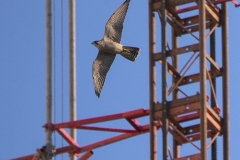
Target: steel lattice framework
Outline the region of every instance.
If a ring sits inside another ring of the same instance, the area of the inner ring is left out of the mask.
[[[223,136],[223,160],[230,160],[229,147],[229,132],[228,67],[228,13],[227,4],[228,0],[201,0],[197,1],[193,0],[149,0],[149,84],[150,94],[149,105],[150,109],[140,109],[132,111],[111,115],[79,120],[74,120],[70,122],[55,124],[48,122],[43,126],[49,134],[54,131],[60,134],[70,146],[54,149],[54,155],[65,153],[78,156],[83,152],[83,156],[78,160],[85,160],[93,155],[92,150],[100,147],[145,133],[150,132],[150,160],[157,160],[157,145],[156,134],[158,129],[162,128],[163,136],[161,140],[163,145],[163,160],[170,158],[176,160],[207,160],[207,150],[210,146],[212,149],[211,155],[213,160],[217,157],[216,151],[217,147],[216,140],[218,136]],[[103,140],[95,143],[80,147],[76,141],[64,129],[79,129],[122,133],[120,135]],[[132,127],[132,129],[95,127],[92,124],[110,121],[114,120],[123,120],[128,122]],[[221,27],[222,46],[221,53],[222,67],[216,61],[215,28]],[[183,157],[180,156],[180,145],[188,143],[199,150],[199,154],[190,155]],[[38,160],[40,156],[45,154],[45,146],[34,154],[14,159],[17,160]],[[218,100],[216,94],[216,78],[222,78],[221,84],[222,88],[222,107],[218,106]],[[162,79],[161,102],[158,101],[159,97],[156,97],[157,87],[156,74],[161,74]],[[161,44],[156,43],[156,16],[160,17],[161,31]],[[194,88],[198,93],[194,95],[188,95],[181,86],[190,86],[197,83],[199,84],[199,88]],[[188,35],[199,42],[193,44],[191,40],[187,41],[189,44],[185,46],[178,46],[178,43],[184,35]],[[173,140],[173,157],[169,156],[168,145],[168,135],[172,134]],[[188,55],[188,62],[179,69],[179,57],[183,55]],[[189,70],[198,59],[199,63],[197,72],[193,74],[187,74]],[[150,123],[142,126],[136,119],[149,116]],[[167,24],[171,29],[171,49],[169,46],[167,40]],[[189,122],[199,119],[201,123],[183,127],[182,123]],[[207,53],[206,41],[210,37],[210,52]],[[156,63],[161,63],[161,72],[157,71]],[[161,52],[156,52],[156,48],[159,44],[162,48]],[[171,84],[167,86],[168,77],[171,77]],[[198,11],[198,14],[192,16],[192,11]],[[183,17],[181,13],[189,13],[187,17]],[[200,141],[200,146],[195,145],[195,141]],[[238,7],[238,3],[234,0],[233,3]],[[211,90],[209,95],[207,95],[207,89]],[[224,111],[220,118],[220,110]],[[206,142],[209,137],[211,139],[209,143]],[[207,88],[207,82],[211,87]]]
[[[150,107],[152,111],[150,115],[152,123],[160,120],[162,123],[163,139],[162,137],[163,151],[163,159],[167,160],[169,155],[168,150],[168,131],[173,137],[174,160],[178,160],[189,159],[193,160],[198,159],[207,160],[207,150],[212,144],[212,159],[217,159],[216,151],[217,147],[216,143],[216,139],[219,135],[223,135],[223,159],[230,159],[229,152],[229,123],[228,80],[228,30],[227,3],[222,1],[213,1],[209,0],[205,1],[183,0],[174,0],[162,1],[154,0],[149,2],[149,36],[150,42],[149,46],[150,58]],[[221,27],[222,41],[222,52],[220,53],[222,58],[222,67],[219,66],[215,59],[215,31],[216,27]],[[155,63],[160,62],[162,66],[162,99],[161,104],[157,102],[156,91],[156,75],[157,73]],[[190,143],[199,150],[199,154],[191,155],[184,157],[180,157],[180,145],[185,143]],[[222,77],[222,105],[223,116],[219,117],[220,111],[217,101],[216,90],[216,77]],[[161,23],[161,43],[162,51],[156,54],[156,22],[155,15],[159,15]],[[151,160],[157,160],[156,139],[156,129],[155,125],[151,125]],[[182,86],[190,86],[195,83],[199,83],[199,87],[195,90],[200,92],[196,95],[190,96],[182,90]],[[172,108],[171,103],[182,101],[179,98],[179,93],[186,97],[187,105],[180,109]],[[189,35],[199,43],[193,44],[193,40],[188,40],[189,45],[181,47],[177,45],[184,35]],[[185,55],[191,53],[187,62],[179,72],[178,61],[180,56]],[[171,50],[167,42],[167,23],[172,29],[172,47]],[[199,60],[198,71],[194,74],[186,75],[188,71],[197,60]],[[184,127],[180,124],[183,122],[190,122],[197,119],[201,120],[200,123]],[[207,53],[206,41],[210,36],[210,54]],[[171,75],[172,82],[169,89],[167,85],[169,75]],[[210,98],[208,98],[207,91],[207,82],[210,86]],[[195,145],[193,141],[200,141],[200,146]],[[207,138],[211,138],[210,144],[207,144]],[[172,102],[168,100],[170,95],[172,95]],[[186,8],[177,9],[178,7],[187,6]],[[180,14],[188,13],[185,17]],[[221,8],[216,4],[221,3]],[[193,99],[199,100],[193,103]],[[209,70],[207,66],[210,66]]]

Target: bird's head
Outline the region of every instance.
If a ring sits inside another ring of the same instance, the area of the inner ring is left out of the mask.
[[[99,41],[95,41],[91,43],[93,44],[93,45],[98,48],[97,46],[99,45]]]

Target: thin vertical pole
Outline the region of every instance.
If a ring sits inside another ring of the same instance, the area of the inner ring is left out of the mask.
[[[164,0],[162,0],[161,7],[161,14],[162,16],[161,21],[161,25],[162,31],[161,29],[162,40],[161,38],[162,44],[162,111],[163,109],[162,116],[163,117],[162,120],[163,125],[162,128],[162,132],[163,156],[163,160],[167,160],[168,158],[168,126],[167,107],[167,91],[168,93],[167,84],[167,58],[166,54],[167,48],[167,39],[166,22],[167,18],[166,9],[166,1]]]
[[[180,158],[180,147],[177,142],[174,138],[173,136],[173,158]],[[172,49],[176,49],[178,46],[178,39],[175,31],[172,27]],[[178,57],[177,55],[172,57],[172,62],[173,66],[177,72],[178,70]],[[172,95],[173,101],[178,99],[178,90],[176,90],[178,89],[174,90]],[[172,82],[173,84],[177,82],[177,77],[173,77]]]
[[[230,136],[229,131],[230,131],[229,112],[229,88],[228,84],[229,82],[228,75],[229,77],[228,68],[228,8],[227,3],[223,3],[222,6],[222,56],[223,74],[223,84],[222,88],[223,88],[222,92],[223,96],[222,95],[223,103],[223,159],[226,160],[230,160],[230,149],[229,140]]]
[[[46,0],[46,122],[47,124],[51,124],[52,122],[52,5],[51,0]],[[52,131],[50,130],[46,130],[46,148],[45,152],[46,158],[47,160],[51,160],[52,158]]]
[[[210,37],[210,54],[212,59],[216,61],[216,42],[215,44],[216,38],[216,33],[214,30]],[[215,98],[213,92],[217,93],[216,86],[216,78],[212,78],[212,82],[213,88],[215,90],[212,90],[211,95],[211,106],[212,108],[217,107],[217,105],[215,101]],[[217,160],[217,137],[214,142],[213,141],[211,149],[212,155],[212,160]],[[214,69],[214,65],[211,64],[210,67],[212,71]]]
[[[150,104],[150,160],[157,160],[157,129],[155,125],[154,124],[154,108],[156,101],[156,68],[155,63],[153,57],[153,55],[156,51],[156,40],[155,33],[156,27],[155,16],[153,12],[152,6],[153,4],[152,0],[149,0],[149,74],[150,80],[149,78],[150,98],[149,100]]]
[[[200,122],[201,142],[201,158],[202,160],[206,160],[207,158],[207,128],[206,109],[206,57],[205,53],[206,49],[206,38],[205,34],[206,26],[205,28],[206,23],[205,10],[205,0],[200,0],[198,1],[199,11],[199,43],[200,49],[199,47],[200,55],[200,100],[201,107],[200,114]]]
[[[70,113],[70,121],[72,121],[76,120],[76,15],[75,0],[69,0],[68,6],[69,14],[69,89]],[[70,129],[70,134],[75,141],[76,141],[77,138],[76,131],[75,129]],[[75,160],[77,158],[73,155],[71,155],[70,158],[71,160]]]

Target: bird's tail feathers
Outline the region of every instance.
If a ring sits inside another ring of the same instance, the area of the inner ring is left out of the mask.
[[[135,47],[123,46],[123,51],[121,53],[122,56],[127,59],[131,61],[136,61],[134,60],[138,57],[140,50],[140,48]]]

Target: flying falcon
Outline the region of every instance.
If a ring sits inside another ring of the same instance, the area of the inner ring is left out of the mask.
[[[105,32],[102,40],[92,42],[93,45],[98,48],[99,51],[97,56],[94,62],[93,63],[93,68],[92,70],[93,78],[95,93],[98,97],[99,99],[101,91],[105,81],[106,76],[115,58],[116,54],[119,54],[125,58],[131,61],[135,61],[135,60],[139,53],[140,49],[136,47],[124,46],[120,44],[123,26],[123,24],[128,8],[130,1],[131,0],[126,0],[112,15],[108,21],[105,27]]]

